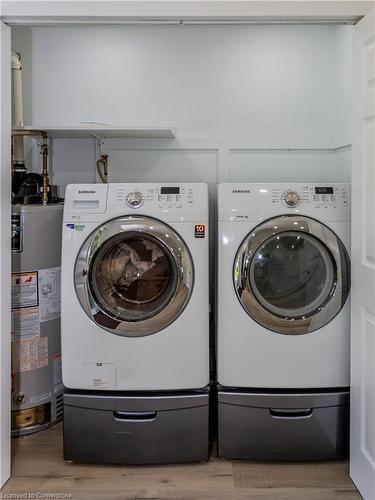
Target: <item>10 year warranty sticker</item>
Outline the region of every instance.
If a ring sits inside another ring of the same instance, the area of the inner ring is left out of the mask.
[[[206,226],[203,224],[196,224],[195,227],[195,238],[205,238]]]

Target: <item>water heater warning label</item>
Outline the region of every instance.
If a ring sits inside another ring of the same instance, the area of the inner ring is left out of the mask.
[[[51,268],[43,269],[39,271],[39,293],[40,315],[40,322],[49,321],[60,317],[60,304],[61,300],[60,296],[61,278],[61,267]]]
[[[205,224],[196,224],[195,227],[195,238],[205,238],[205,234],[206,228]]]
[[[12,308],[34,307],[38,305],[38,271],[33,271],[35,272],[12,273]]]
[[[21,308],[12,310],[12,339],[13,341],[30,339],[31,338],[40,336],[39,307],[31,307],[29,308]]]
[[[43,337],[41,338],[34,338],[27,340],[17,341],[13,343],[12,354],[12,373],[18,373],[28,371],[44,367],[48,365],[48,337]]]

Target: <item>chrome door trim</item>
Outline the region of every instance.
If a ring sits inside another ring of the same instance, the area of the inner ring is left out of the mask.
[[[139,337],[154,334],[164,329],[177,319],[188,303],[194,287],[194,268],[192,256],[186,244],[173,228],[165,223],[153,218],[144,216],[124,216],[107,221],[97,228],[90,234],[81,247],[76,260],[74,271],[74,280],[77,297],[84,311],[93,322],[113,334],[129,337]],[[164,308],[155,315],[146,319],[135,321],[125,321],[112,316],[100,308],[91,291],[89,282],[90,266],[96,253],[106,241],[119,234],[125,232],[131,235],[143,236],[158,242],[163,249],[171,258],[175,264],[176,282],[171,298]]]
[[[348,297],[350,289],[350,262],[348,254],[343,244],[336,234],[324,224],[309,217],[297,215],[285,215],[275,217],[263,222],[253,229],[243,240],[236,254],[233,267],[233,282],[237,297],[247,314],[262,326],[277,333],[289,335],[305,334],[319,329],[328,323],[340,312]],[[253,257],[261,245],[277,234],[292,232],[299,232],[310,235],[318,240],[329,252],[336,267],[333,285],[330,292],[328,300],[318,308],[318,312],[310,316],[294,317],[281,316],[271,312],[263,307],[257,299],[251,285],[250,275]]]

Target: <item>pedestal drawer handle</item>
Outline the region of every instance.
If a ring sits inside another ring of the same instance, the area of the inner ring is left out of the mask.
[[[270,411],[270,415],[274,418],[287,419],[304,419],[309,418],[312,416],[313,410],[312,408],[298,409],[280,409],[272,408],[268,411]]]
[[[130,412],[118,411],[114,411],[113,414],[116,419],[126,421],[132,421],[136,422],[143,421],[148,421],[153,420],[157,417],[157,413],[156,411],[150,412]]]

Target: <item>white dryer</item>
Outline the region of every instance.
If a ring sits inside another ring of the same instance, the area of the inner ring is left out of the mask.
[[[217,347],[219,394],[219,456],[231,458],[299,459],[335,458],[347,452],[350,309],[348,298],[350,289],[350,189],[348,184],[223,184],[219,186],[218,197],[219,229]]]
[[[63,228],[62,273],[62,362],[63,381],[68,390],[65,396],[65,456],[67,460],[127,463],[149,463],[202,460],[207,458],[209,355],[208,199],[207,186],[203,184],[87,184],[67,186]],[[198,434],[198,443],[192,436]]]

